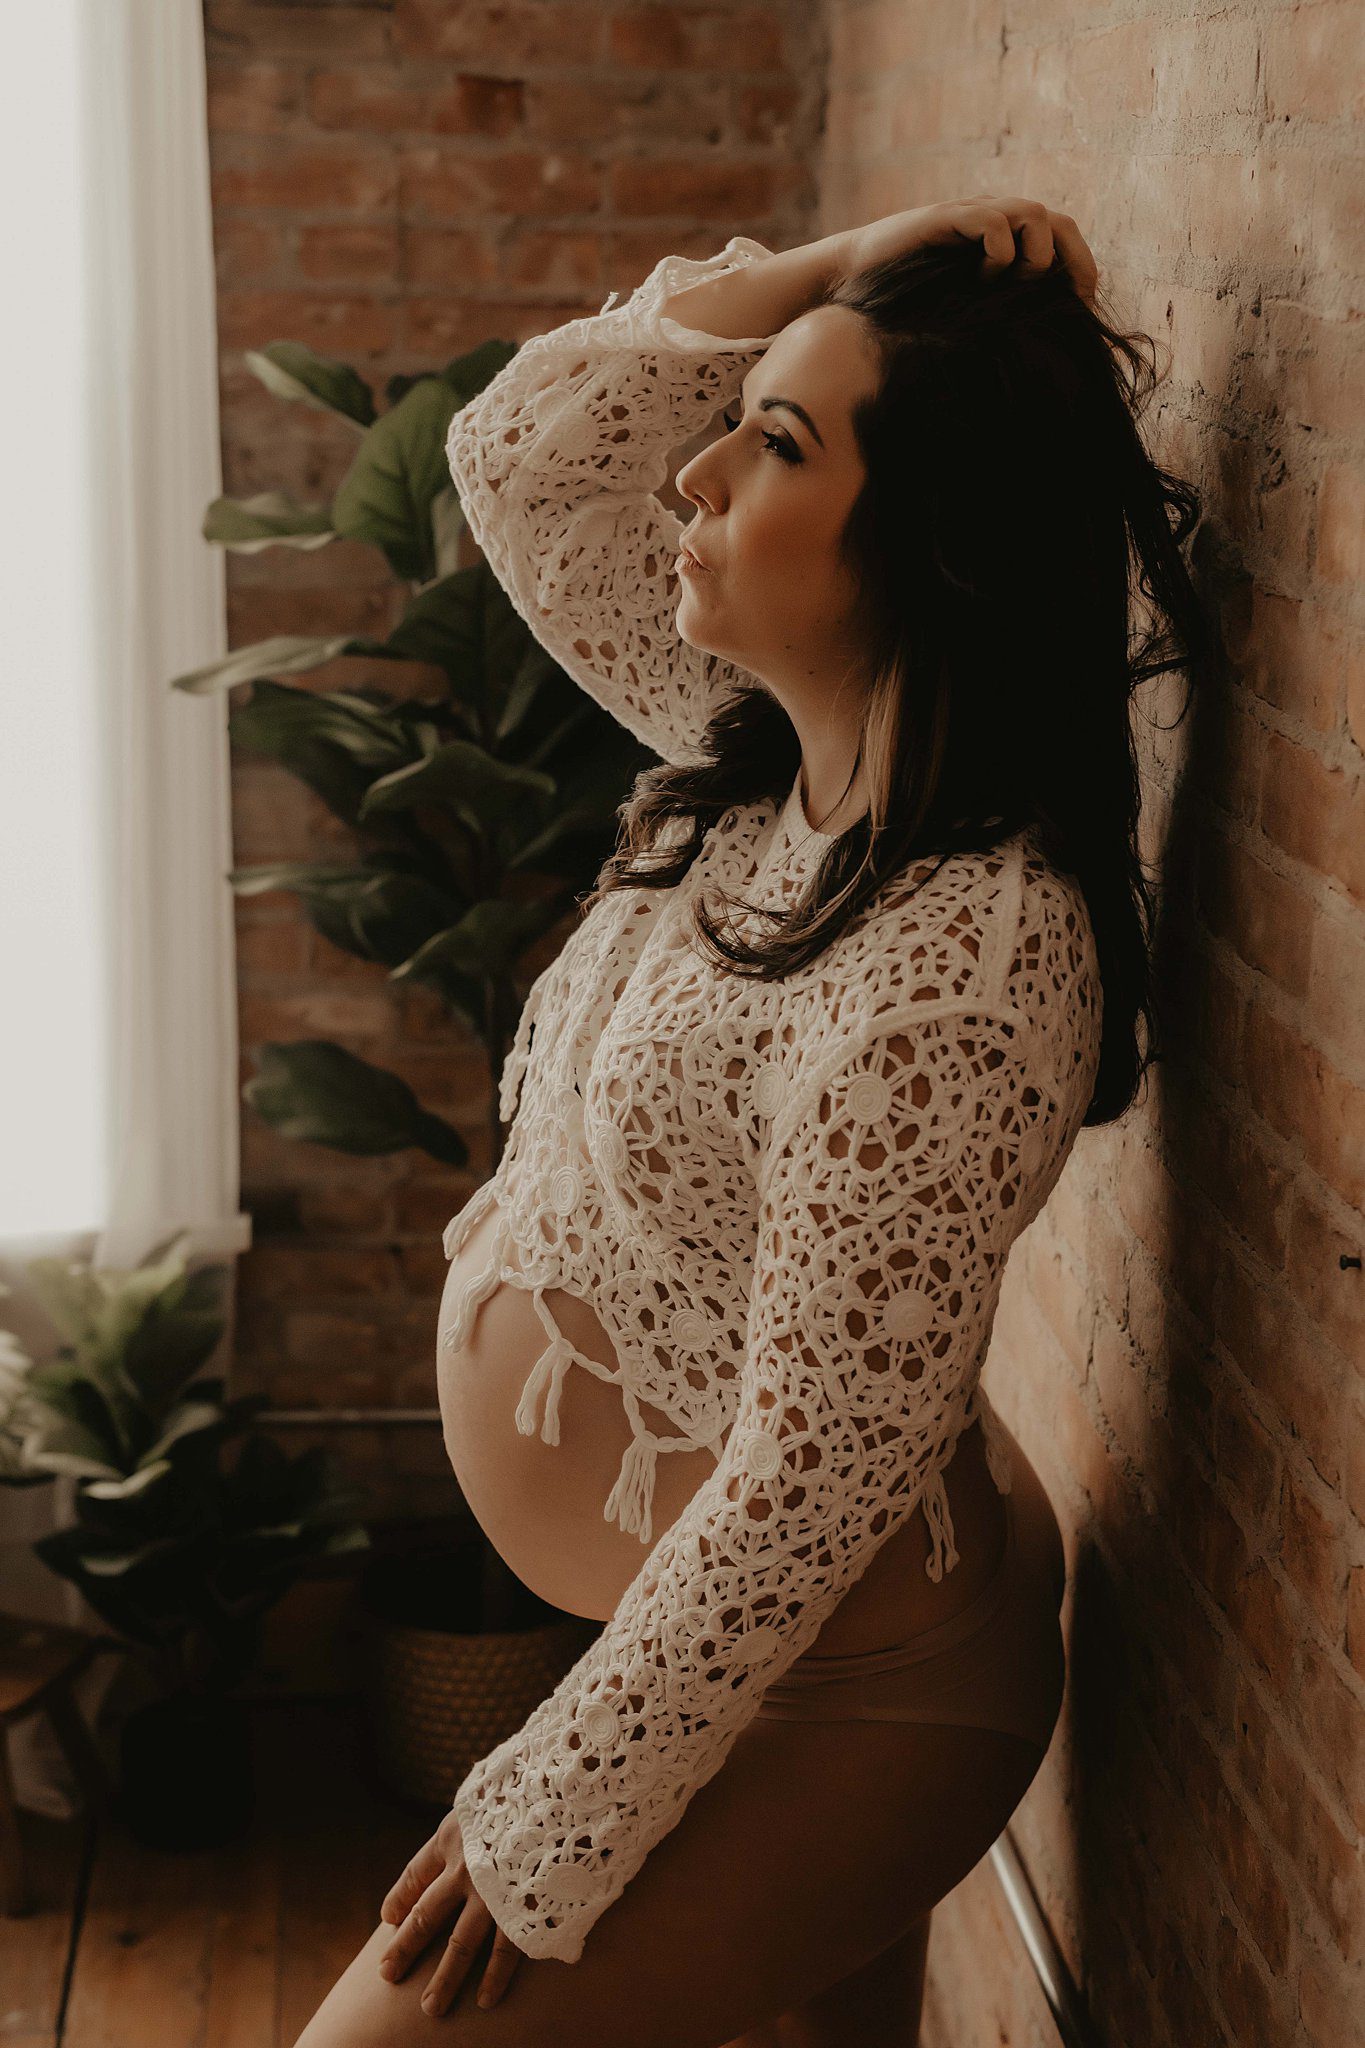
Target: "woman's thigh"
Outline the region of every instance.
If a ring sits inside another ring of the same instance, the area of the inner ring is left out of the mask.
[[[497,2048],[592,2048],[611,2038],[654,2048],[714,2048],[814,1998],[879,1955],[962,1879],[998,1837],[1042,1762],[1037,1746],[1000,1731],[930,1724],[782,1722],[757,1718],[743,1728],[723,1767],[695,1794],[679,1821],[593,1927],[577,1963],[524,1958],[498,2004],[483,2012],[474,2003],[490,1944],[486,1944],[444,2015],[427,2016],[418,2003],[441,1950],[434,1944],[397,1985],[381,1979],[376,1966],[394,1931],[381,1923],[301,2034],[295,2048],[414,2048],[429,2041]]]

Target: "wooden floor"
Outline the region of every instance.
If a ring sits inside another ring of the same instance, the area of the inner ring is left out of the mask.
[[[267,1700],[252,1706],[257,1784],[256,1811],[249,1833],[227,1848],[189,1853],[146,1849],[117,1822],[57,1821],[25,1811],[20,1815],[36,1904],[28,1916],[0,1919],[0,2048],[292,2048],[307,2019],[378,1923],[380,1902],[412,1853],[433,1832],[439,1813],[403,1806],[377,1783],[360,1700]]]

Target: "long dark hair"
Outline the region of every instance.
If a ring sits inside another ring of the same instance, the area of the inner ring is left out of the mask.
[[[1124,332],[1079,297],[1059,264],[1046,274],[981,276],[977,244],[911,251],[832,284],[822,300],[860,313],[878,342],[884,378],[851,415],[867,475],[840,538],[867,625],[866,697],[858,760],[865,764],[870,810],[836,838],[787,909],[760,912],[775,928],[747,938],[731,924],[726,907],[756,908],[722,895],[717,916],[699,893],[692,912],[696,943],[731,972],[779,980],[818,957],[887,883],[920,860],[993,847],[1032,824],[1045,857],[1079,881],[1091,918],[1103,985],[1103,1047],[1087,1124],[1107,1122],[1127,1109],[1157,1048],[1150,975],[1152,904],[1138,845],[1139,777],[1129,709],[1136,684],[1204,659],[1213,636],[1180,550],[1202,513],[1197,490],[1153,462],[1138,425],[1160,379],[1150,337]],[[659,764],[640,773],[622,811],[621,839],[583,906],[620,887],[674,887],[688,871],[716,820],[733,806],[786,797],[801,765],[801,743],[789,716],[768,690],[752,685],[728,692],[706,729],[702,765]],[[655,844],[671,818],[690,828]]]

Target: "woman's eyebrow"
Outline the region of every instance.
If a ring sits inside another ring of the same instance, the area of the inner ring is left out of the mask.
[[[779,408],[789,410],[803,422],[816,441],[823,449],[825,445],[818,429],[806,409],[797,402],[788,398],[773,396],[769,396],[758,401],[758,411],[764,412]],[[743,398],[743,384],[739,394]]]
[[[819,445],[824,448],[824,443],[819,431],[809,413],[797,402],[789,399],[775,396],[769,396],[759,401],[758,411],[765,412],[778,408],[789,410],[803,422]]]

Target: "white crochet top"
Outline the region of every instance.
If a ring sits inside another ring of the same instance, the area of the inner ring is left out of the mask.
[[[812,966],[772,983],[715,970],[688,939],[689,908],[698,890],[716,884],[758,906],[787,902],[831,840],[806,826],[797,780],[787,792],[727,812],[675,889],[622,889],[601,899],[531,988],[501,1080],[499,1114],[510,1129],[498,1170],[446,1227],[448,1257],[493,1202],[502,1213],[486,1263],[458,1298],[447,1342],[463,1345],[476,1308],[503,1280],[530,1290],[547,1338],[515,1414],[520,1431],[557,1443],[559,1391],[571,1366],[617,1381],[634,1436],[603,1511],[641,1539],[641,1568],[599,1636],[519,1730],[472,1767],[453,1798],[472,1882],[498,1923],[526,1955],[577,1960],[589,1930],[726,1757],[740,1730],[892,1533],[921,1507],[932,1538],[931,1579],[958,1559],[941,1475],[964,1428],[980,1418],[995,1484],[1010,1485],[999,1426],[978,1384],[1007,1255],[1055,1186],[1090,1103],[1098,1061],[1102,997],[1092,933],[1080,886],[1045,862],[1025,830],[991,851],[918,864],[895,881]],[[473,534],[521,617],[586,692],[668,761],[697,760],[696,743],[720,697],[753,678],[680,640],[673,627],[680,520],[655,498],[677,444],[702,430],[773,336],[722,340],[660,316],[670,293],[769,252],[738,236],[711,260],[664,258],[627,302],[533,338],[451,422],[448,459]],[[650,1512],[657,1457],[706,1446],[718,1463],[674,1524],[655,1537]],[[617,1372],[579,1351],[555,1325],[542,1291],[561,1286],[589,1301],[615,1343]]]

